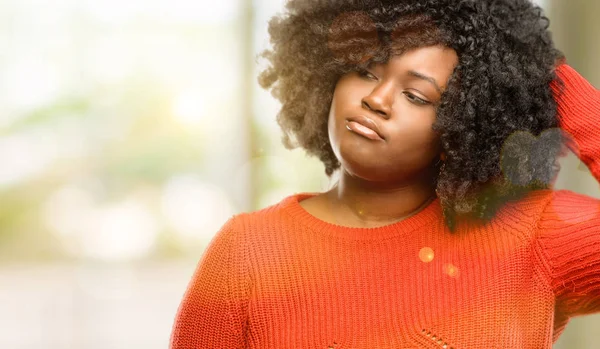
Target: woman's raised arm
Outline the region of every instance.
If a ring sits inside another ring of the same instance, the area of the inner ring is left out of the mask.
[[[600,90],[597,89],[574,69],[566,63],[562,63],[557,66],[556,71],[557,76],[565,83],[563,87],[556,81],[552,82],[551,86],[558,109],[559,126],[574,141],[569,147],[588,167],[595,178],[600,182]]]
[[[553,192],[538,222],[537,226],[535,250],[538,258],[540,268],[556,298],[556,324],[565,324],[573,316],[600,312],[600,200],[567,190],[559,190]],[[551,86],[558,105],[559,123],[562,130],[567,132],[572,142],[569,147],[590,169],[594,177],[600,182],[600,92],[571,67],[563,63],[557,67],[556,73],[564,83],[564,87],[554,81]]]

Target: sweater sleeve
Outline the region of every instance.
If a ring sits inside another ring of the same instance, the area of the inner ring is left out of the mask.
[[[551,198],[547,203],[537,224],[536,244],[537,254],[548,281],[556,297],[557,308],[559,316],[567,318],[574,316],[600,312],[600,200],[567,190],[558,190],[551,193]]]
[[[245,336],[247,325],[247,303],[250,283],[245,261],[243,250],[234,226],[235,217],[231,217],[217,233],[208,246],[198,264],[184,294],[175,318],[170,339],[170,349],[245,348]]]
[[[559,190],[553,192],[538,221],[536,246],[543,268],[556,297],[557,303],[557,321],[563,321],[572,316],[600,312],[600,200],[566,190]],[[570,66],[564,63],[557,66],[556,73],[562,83],[555,81],[550,84],[557,104],[559,124],[562,130],[567,132],[571,142],[569,146],[588,167],[595,178],[600,182],[600,92]]]
[[[567,133],[573,143],[569,147],[588,167],[595,178],[600,182],[600,92],[574,69],[567,64],[563,63],[556,68],[556,74],[559,79],[552,82],[551,87],[557,106],[559,125],[561,129]]]

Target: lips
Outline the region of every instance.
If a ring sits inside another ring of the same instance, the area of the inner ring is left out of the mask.
[[[365,116],[361,115],[357,116],[354,116],[347,119],[348,122],[355,122],[375,132],[381,139],[385,139],[385,138],[381,132],[376,122],[369,118]]]

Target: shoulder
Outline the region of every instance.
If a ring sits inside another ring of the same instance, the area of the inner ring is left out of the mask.
[[[276,224],[287,218],[286,211],[294,199],[295,195],[291,195],[283,198],[276,202],[254,211],[240,213],[235,216],[236,224],[239,228],[246,230],[254,230],[260,228],[262,228]]]
[[[503,221],[514,219],[521,221],[534,221],[544,209],[553,196],[554,195],[554,191],[550,189],[544,189],[542,190],[535,190],[528,193],[524,196],[520,198],[511,200],[505,203],[498,215],[500,221],[505,222]]]
[[[552,192],[550,196],[547,200],[543,210],[541,213],[538,226],[543,229],[548,228],[578,224],[591,221],[600,217],[600,200],[591,196],[567,190],[557,190]]]
[[[498,226],[503,231],[508,231],[525,241],[530,241],[535,236],[538,223],[547,207],[553,199],[556,193],[553,189],[543,189],[541,190],[535,190],[528,193],[524,196],[518,199],[514,199],[506,202],[493,219],[494,225]]]
[[[516,201],[507,203],[505,210],[508,214],[513,215],[531,217],[535,220],[549,220],[553,219],[566,220],[589,214],[596,214],[600,213],[600,200],[591,196],[564,189],[559,190],[547,189],[533,191],[524,197]]]
[[[255,240],[267,237],[273,238],[278,235],[282,231],[289,230],[292,216],[289,214],[290,208],[294,204],[294,200],[297,200],[297,194],[293,194],[285,197],[276,202],[254,211],[246,212],[241,212],[229,218],[223,227],[228,230],[239,240],[247,242],[251,240]]]
[[[521,199],[507,203],[506,209],[512,213],[515,210],[528,214],[540,214],[544,212],[558,212],[573,211],[574,208],[581,208],[588,210],[600,203],[599,199],[583,194],[564,189],[559,190],[549,189],[537,190],[531,192]]]

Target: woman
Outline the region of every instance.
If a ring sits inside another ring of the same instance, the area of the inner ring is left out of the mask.
[[[557,157],[565,152],[565,144],[580,157],[600,181],[600,93],[566,63],[552,42],[547,20],[540,8],[525,0],[337,0],[289,0],[285,12],[269,21],[272,49],[262,53],[271,65],[259,75],[259,83],[283,103],[278,118],[287,148],[300,146],[323,162],[327,176],[339,170],[339,181],[325,193],[298,193],[259,211],[239,214],[229,219],[211,242],[197,268],[180,305],[171,336],[171,348],[537,348],[551,348],[571,317],[600,312],[600,200],[565,190],[553,191]]]

